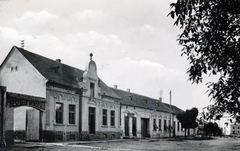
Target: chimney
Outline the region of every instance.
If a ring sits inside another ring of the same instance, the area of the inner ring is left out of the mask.
[[[61,63],[61,59],[56,59],[56,62]]]
[[[127,89],[127,92],[130,92],[130,89]]]
[[[116,90],[118,86],[116,85],[114,85],[114,87]]]
[[[62,69],[60,69],[61,67],[61,59],[56,59],[55,61],[57,62],[57,66],[53,67],[52,68],[53,71],[57,73],[60,72],[58,71]]]
[[[159,102],[162,102],[162,97],[159,97]]]

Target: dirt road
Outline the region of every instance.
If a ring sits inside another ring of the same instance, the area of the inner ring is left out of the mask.
[[[191,150],[198,151],[223,151],[240,150],[240,138],[228,138],[217,138],[209,140],[179,140],[174,139],[172,140],[164,139],[158,140],[148,139],[132,140],[133,139],[126,140],[112,141],[90,142],[84,142],[86,143],[78,142],[53,143],[22,143],[24,144],[17,143],[13,146],[6,148],[2,148],[1,150],[11,150],[24,151],[28,150],[35,151],[89,151],[96,150],[100,151],[107,150],[118,150],[141,151],[169,151],[167,150],[174,151],[187,151],[185,150],[193,151]]]

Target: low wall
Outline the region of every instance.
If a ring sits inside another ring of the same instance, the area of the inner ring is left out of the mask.
[[[96,131],[95,134],[89,134],[89,132],[87,131],[83,131],[81,134],[81,140],[94,140],[109,139],[120,139],[122,135],[122,133],[121,132],[109,131]]]
[[[24,130],[15,130],[14,133],[14,139],[19,140],[26,140],[26,131]]]
[[[74,131],[65,132],[63,131],[52,131],[44,130],[42,133],[42,138],[44,142],[51,142],[64,141],[79,140],[79,133]]]

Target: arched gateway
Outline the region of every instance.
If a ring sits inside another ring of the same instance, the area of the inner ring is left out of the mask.
[[[5,144],[9,145],[14,143],[14,137],[15,139],[14,130],[14,109],[22,106],[31,107],[38,110],[39,112],[39,118],[35,120],[39,120],[39,131],[37,132],[39,137],[38,140],[39,141],[43,140],[42,139],[42,126],[43,124],[42,119],[43,113],[45,110],[45,105],[46,101],[45,98],[38,97],[20,94],[8,92],[6,91],[6,87],[0,86],[0,92],[1,90],[0,97],[0,122],[1,120],[0,127],[1,134],[0,136],[1,140],[1,144]]]

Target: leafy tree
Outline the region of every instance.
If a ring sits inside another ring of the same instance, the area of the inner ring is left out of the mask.
[[[211,75],[215,75],[219,76],[218,81],[207,83],[209,95],[214,101],[214,105],[208,108],[213,112],[209,112],[210,118],[211,118],[216,114],[227,112],[235,116],[240,116],[240,103],[239,99],[240,95],[240,8],[239,10],[240,0],[177,0],[177,2],[171,4],[171,10],[169,14],[175,21],[174,25],[178,26],[182,29],[182,33],[178,35],[178,39],[177,40],[182,47],[182,55],[186,55],[190,63],[190,66],[187,71],[189,75],[189,80],[197,84],[202,81],[204,74],[211,76]]]
[[[196,128],[198,125],[197,121],[196,123],[196,118],[198,115],[198,109],[196,108],[192,108],[192,109],[184,111],[185,112],[180,113],[177,115],[177,119],[178,119],[182,126],[185,130],[185,138],[186,136],[186,131],[188,128],[188,133],[191,127],[192,128]],[[189,133],[188,134],[189,136]]]
[[[216,123],[211,122],[207,122],[209,123],[204,124],[204,129],[205,135],[210,136],[215,135],[213,136],[220,135],[222,134],[222,132],[217,123],[215,122]]]

